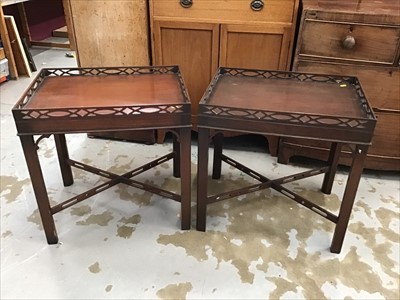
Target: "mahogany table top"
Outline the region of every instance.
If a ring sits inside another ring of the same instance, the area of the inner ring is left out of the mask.
[[[190,116],[190,101],[178,66],[146,66],[142,67],[73,68],[59,69],[42,69],[12,110],[19,135],[24,134],[42,134],[128,130],[187,127],[191,127]]]
[[[356,77],[276,71],[229,68],[221,67],[217,72],[199,104],[199,119],[198,126],[224,130],[230,130],[243,132],[339,141],[345,142],[370,143],[376,122],[376,118]]]
[[[366,112],[360,108],[359,98],[353,86],[345,82],[333,83],[327,83],[321,82],[273,79],[267,80],[265,78],[253,77],[222,76],[218,81],[212,94],[206,103],[213,105],[219,105],[228,107],[294,113],[301,113],[338,116],[366,117]]]
[[[184,98],[179,83],[175,74],[147,74],[143,75],[125,75],[103,76],[68,76],[46,77],[34,94],[26,104],[24,108],[38,108],[42,109],[57,108],[98,107],[108,107],[134,105],[143,105],[180,104],[184,103]]]

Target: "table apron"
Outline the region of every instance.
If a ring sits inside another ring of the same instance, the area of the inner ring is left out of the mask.
[[[130,117],[105,117],[101,118],[95,117],[93,119],[89,118],[67,118],[57,119],[57,118],[33,120],[19,120],[16,124],[18,135],[42,134],[63,133],[79,133],[90,132],[113,131],[121,131],[136,130],[151,129],[174,128],[180,128],[191,127],[191,118],[190,114],[180,114],[175,116],[169,115],[160,115],[148,116],[150,115]]]
[[[248,133],[254,133],[266,135],[274,135],[288,137],[334,141],[345,143],[360,144],[370,145],[373,134],[373,130],[358,129],[352,128],[340,128],[336,127],[304,125],[287,124],[274,122],[241,120],[217,117],[219,118],[212,118],[201,116],[199,116],[198,127],[228,131],[236,131]]]

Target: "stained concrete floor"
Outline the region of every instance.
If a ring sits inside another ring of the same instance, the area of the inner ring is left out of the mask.
[[[47,245],[21,148],[10,110],[32,78],[23,78],[0,85],[1,109],[1,299],[399,299],[399,173],[367,171],[363,174],[342,252],[338,255],[328,252],[333,231],[333,224],[274,191],[266,190],[210,205],[208,211],[208,229],[206,233],[179,230],[179,205],[175,202],[123,185],[112,188],[55,215],[56,224],[60,241],[58,245]],[[169,139],[162,145],[145,145],[136,143],[87,138],[86,134],[67,135],[71,157],[113,172],[122,173],[164,154],[173,148]],[[63,187],[58,167],[53,140],[49,138],[41,141],[39,152],[52,205],[70,197],[101,181],[97,176],[74,169],[75,183],[70,187]],[[236,160],[244,161],[256,170],[272,178],[304,170],[308,164],[302,161],[283,166],[264,151],[265,147],[258,139],[231,139],[225,152]],[[332,195],[324,195],[319,192],[322,177],[318,176],[286,185],[291,189],[334,212],[338,211],[346,179],[346,168],[341,168],[336,177]],[[38,67],[70,67],[76,64],[75,59],[65,57],[65,50],[33,49],[33,56]],[[169,161],[139,176],[141,180],[172,190],[178,189],[179,182],[171,176],[171,165]],[[253,183],[252,179],[224,164],[222,181],[210,181],[212,193],[228,188],[239,187]],[[194,137],[192,151],[193,225],[195,220],[196,141]]]

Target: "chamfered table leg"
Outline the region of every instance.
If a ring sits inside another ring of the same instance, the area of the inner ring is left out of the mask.
[[[180,160],[181,194],[181,226],[182,230],[186,230],[191,228],[191,128],[180,128]]]
[[[354,153],[353,160],[347,182],[342,201],[340,209],[337,223],[335,229],[334,234],[331,245],[330,251],[333,253],[340,253],[351,213],[357,191],[360,179],[362,174],[364,161],[367,153],[368,147],[367,145],[357,145]]]
[[[69,155],[66,141],[65,136],[64,134],[54,134],[54,137],[57,151],[60,168],[64,185],[64,186],[68,186],[72,185],[74,181],[73,178],[72,169],[70,165],[68,164],[67,160],[69,159]]]
[[[326,194],[330,194],[331,192],[335,176],[337,169],[340,156],[341,152],[342,145],[341,143],[333,142],[330,150],[328,162],[329,166],[329,170],[325,175],[324,177],[322,186],[321,191]]]
[[[214,146],[213,163],[213,167],[212,178],[214,179],[218,179],[221,177],[222,157],[223,148],[222,144],[223,140],[223,134],[220,132],[213,137]]]
[[[173,151],[175,154],[174,158],[173,159],[173,176],[177,178],[181,177],[180,176],[180,146],[181,144],[177,136],[173,133]],[[182,136],[179,137],[182,138]]]
[[[208,169],[208,154],[209,142],[208,144],[209,136],[209,129],[198,127],[198,156],[197,189],[197,212],[196,229],[200,231],[205,231],[206,227],[206,221],[207,199],[207,191]]]
[[[58,238],[48,196],[37,152],[35,143],[32,135],[24,135],[19,137],[20,138],[26,161],[31,180],[39,210],[46,237],[48,244],[54,244],[58,243]]]

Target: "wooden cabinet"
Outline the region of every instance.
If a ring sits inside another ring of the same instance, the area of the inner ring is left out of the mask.
[[[377,116],[378,120],[371,146],[365,164],[365,168],[388,170],[400,170],[400,71],[399,66],[400,46],[400,2],[391,0],[377,1],[370,0],[358,1],[339,0],[331,1],[302,0],[303,8],[293,66],[294,71],[357,76],[367,97]],[[286,162],[293,156],[297,155],[326,160],[328,156],[328,144],[319,141],[305,142],[284,137],[280,142],[279,153],[279,162]],[[348,152],[340,162],[345,165],[349,165],[350,161]]]
[[[77,54],[79,67],[96,67],[140,65],[148,65],[150,62],[149,57],[147,7],[146,0],[121,0],[105,1],[93,0],[89,1],[73,0],[64,0],[64,7],[67,19],[68,31],[72,36]]]
[[[206,89],[218,65],[219,33],[219,28],[217,24],[196,22],[166,21],[155,21],[153,22],[154,60],[154,65],[179,65],[181,71],[192,102],[192,119],[195,124],[197,121],[196,117],[198,109],[198,103]],[[197,98],[197,102],[192,100]]]
[[[195,130],[197,122],[196,116],[199,102],[218,67],[223,66],[243,68],[286,70],[290,69],[291,50],[297,13],[298,0],[270,0],[266,1],[234,0],[227,1],[219,0],[210,0],[206,1],[198,0],[150,0],[150,22],[152,34],[153,64],[160,65],[179,64],[192,104],[192,119]],[[276,142],[269,139],[271,153],[276,153]],[[259,11],[252,7],[256,3],[263,5]]]
[[[291,26],[273,25],[275,24],[265,25],[233,24],[222,24],[220,28],[220,54],[219,65],[232,67],[275,70],[287,70],[288,56],[290,42]]]
[[[76,52],[79,67],[139,66],[150,65],[150,58],[148,22],[148,9],[147,0],[119,0],[107,1],[93,0],[89,1],[73,0],[63,0],[64,8],[66,14],[67,26],[71,44]],[[156,138],[153,130],[149,131],[131,131],[103,133],[96,133],[90,135],[103,137],[120,139],[150,143],[154,143]]]

